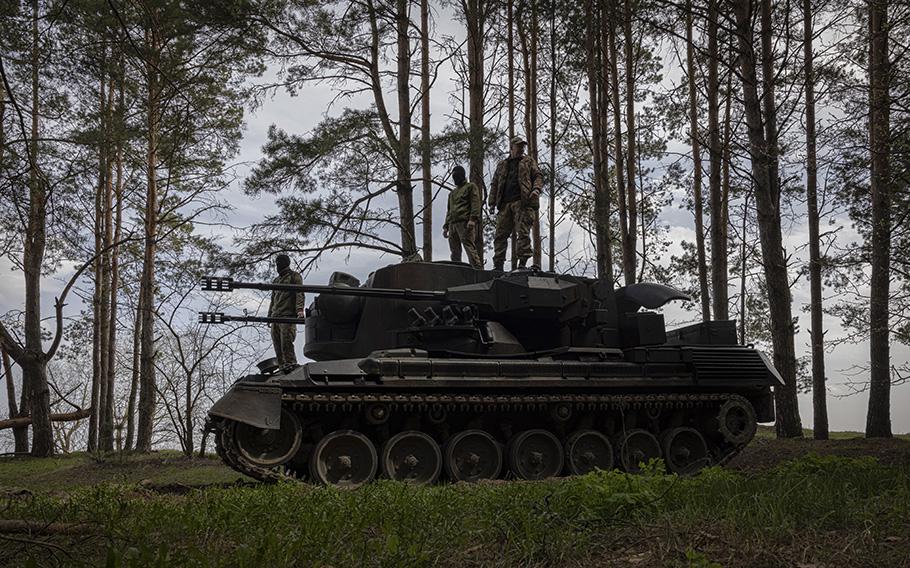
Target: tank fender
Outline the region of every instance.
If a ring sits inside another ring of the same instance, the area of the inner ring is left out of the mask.
[[[776,380],[776,386],[784,386],[785,382],[783,378],[769,357],[765,352],[761,350],[757,350],[757,351],[772,377]]]
[[[223,396],[217,400],[209,411],[209,415],[233,420],[263,429],[279,429],[281,412],[281,388],[262,385],[252,385],[236,384]]]

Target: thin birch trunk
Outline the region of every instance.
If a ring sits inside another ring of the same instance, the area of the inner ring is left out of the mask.
[[[119,265],[120,245],[115,245],[111,251],[110,286],[110,302],[108,348],[108,364],[106,382],[108,393],[107,419],[113,426],[114,396],[116,377],[117,330],[118,298],[120,279],[120,269]],[[115,159],[116,176],[115,187],[116,210],[113,223],[114,227],[113,243],[120,243],[122,235],[123,192],[124,188],[123,171],[123,141],[125,90],[123,71],[123,62],[121,58],[121,73],[119,79],[116,132],[115,137],[117,144]]]
[[[146,154],[147,184],[144,231],[144,246],[143,267],[140,285],[139,309],[141,329],[139,367],[138,422],[135,449],[141,452],[151,451],[157,397],[154,343],[155,262],[157,238],[158,194],[157,181],[158,141],[160,122],[160,95],[158,63],[160,59],[161,42],[154,19],[157,14],[153,12],[148,17],[152,20],[146,30],[146,42],[149,47],[146,64],[147,84],[147,143]]]

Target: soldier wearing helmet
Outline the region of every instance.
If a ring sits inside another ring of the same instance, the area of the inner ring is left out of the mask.
[[[539,198],[543,184],[543,178],[534,159],[525,154],[527,143],[521,136],[514,136],[511,140],[509,157],[499,163],[494,174],[489,195],[488,204],[492,211],[498,211],[494,240],[494,269],[503,270],[508,242],[512,234],[516,234],[515,254],[518,267],[523,267],[532,254],[530,235],[531,226],[539,204]]]

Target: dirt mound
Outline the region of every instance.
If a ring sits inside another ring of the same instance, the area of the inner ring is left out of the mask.
[[[744,471],[769,469],[783,462],[802,457],[809,454],[842,456],[847,457],[859,457],[870,456],[875,458],[881,463],[887,465],[910,466],[910,441],[899,439],[869,439],[861,438],[818,441],[808,438],[779,440],[775,439],[757,438],[727,465],[731,469]]]

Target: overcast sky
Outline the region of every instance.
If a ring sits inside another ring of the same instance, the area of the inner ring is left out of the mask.
[[[246,116],[246,128],[237,162],[252,163],[259,159],[269,126],[275,124],[293,134],[305,134],[326,116],[326,110],[336,93],[327,85],[313,85],[301,90],[295,98],[281,91]],[[829,422],[832,430],[864,430],[867,398],[864,394],[845,396],[849,391],[844,384],[854,366],[867,364],[868,358],[868,342],[839,347],[827,355],[826,364],[829,380]],[[312,283],[324,284],[333,271],[342,270],[363,279],[375,268],[395,262],[397,258],[371,251],[353,251],[347,254],[337,252],[324,256],[309,278]],[[234,226],[249,225],[276,211],[273,195],[255,199],[245,196],[236,185],[224,195],[235,209],[230,223]],[[0,313],[24,308],[24,292],[22,274],[13,270],[8,261],[0,259]],[[670,225],[670,239],[673,243],[667,256],[681,252],[680,241],[694,242],[693,222],[689,212],[679,208],[680,198],[661,215],[661,222]],[[430,101],[434,130],[446,122],[451,109],[448,93],[454,88],[455,82],[451,68],[443,68]],[[799,317],[800,330],[796,340],[797,356],[808,352],[808,315],[801,308],[809,302],[808,280],[800,279],[793,290],[795,315]],[[910,433],[910,384],[892,389],[892,426],[895,433]],[[42,298],[44,315],[51,315],[54,296],[58,294],[67,275],[63,272],[45,280]],[[564,222],[556,239],[563,244],[572,238],[571,254],[584,255],[578,228]],[[808,241],[808,228],[804,225],[791,228],[786,237],[788,253]],[[433,255],[438,259],[447,259],[448,246],[441,234],[441,221],[436,221]],[[812,427],[811,395],[800,395],[800,408],[804,427]],[[671,306],[666,312],[668,324],[692,321],[693,315]],[[895,342],[892,346],[892,362],[897,365],[910,360],[910,349]],[[827,339],[839,337],[842,331],[836,318],[826,316]],[[434,204],[434,218],[438,220],[444,216],[446,195],[442,193]],[[458,25],[446,20],[439,31],[458,37],[463,35]],[[0,388],[0,417],[7,416],[6,391]],[[71,296],[69,310],[73,313],[89,308]],[[230,247],[231,233],[222,232],[222,244]],[[348,106],[362,106],[363,99],[343,102]],[[336,115],[344,108],[337,104],[327,115]],[[386,97],[391,101],[395,96],[394,90],[388,87]],[[0,446],[10,435],[0,431]],[[437,167],[437,174],[448,168],[450,163]],[[849,227],[839,238],[849,240]],[[259,81],[266,81],[275,74],[271,72]],[[298,352],[302,351],[302,340],[298,340]],[[248,166],[241,166],[238,171],[248,171]],[[414,197],[419,202],[419,187]]]

